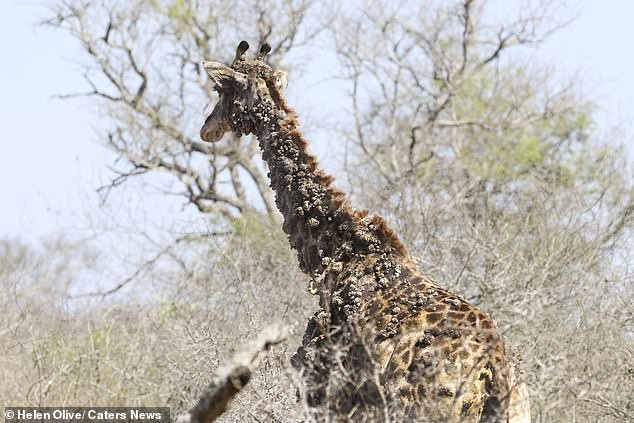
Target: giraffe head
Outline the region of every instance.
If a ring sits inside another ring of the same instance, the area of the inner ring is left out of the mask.
[[[248,59],[245,54],[249,47],[247,41],[241,41],[236,50],[236,55],[230,67],[216,61],[203,61],[202,65],[212,81],[213,87],[219,94],[219,100],[212,112],[207,118],[200,131],[200,136],[204,141],[213,142],[219,141],[227,131],[232,131],[238,135],[254,133],[254,123],[252,108],[257,101],[279,102],[279,90],[283,90],[286,86],[286,72],[282,71],[275,72],[263,61],[272,48],[267,43],[263,44],[255,58]]]

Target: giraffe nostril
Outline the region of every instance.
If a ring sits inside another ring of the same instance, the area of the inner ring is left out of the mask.
[[[224,134],[224,131],[222,131],[218,128],[213,129],[203,126],[200,132],[200,136],[203,141],[210,142],[216,142],[220,140]]]

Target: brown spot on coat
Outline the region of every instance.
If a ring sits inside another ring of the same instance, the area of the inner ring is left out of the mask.
[[[425,316],[428,324],[435,324],[440,321],[443,317],[443,314],[441,313],[430,313]]]

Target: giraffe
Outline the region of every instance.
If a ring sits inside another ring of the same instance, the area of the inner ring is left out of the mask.
[[[238,135],[255,134],[269,170],[270,184],[276,195],[276,204],[283,217],[282,227],[292,248],[296,250],[300,269],[311,277],[309,291],[319,297],[319,308],[309,321],[300,346],[291,361],[306,379],[305,401],[315,409],[324,410],[336,421],[366,421],[369,415],[385,421],[397,412],[404,419],[414,421],[486,422],[493,421],[530,422],[527,391],[519,376],[510,352],[491,317],[427,277],[418,267],[399,238],[382,217],[351,206],[342,192],[333,186],[333,178],[319,168],[316,158],[308,152],[306,139],[298,129],[298,116],[280,93],[287,85],[286,73],[272,69],[264,60],[271,47],[265,43],[254,58],[247,57],[248,42],[241,41],[231,66],[215,61],[201,62],[220,98],[200,130],[201,139],[208,142],[218,142],[228,130]]]

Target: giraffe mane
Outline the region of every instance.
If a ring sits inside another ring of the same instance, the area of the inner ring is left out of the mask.
[[[335,178],[318,168],[318,159],[308,152],[309,143],[301,131],[297,129],[300,125],[298,120],[299,116],[297,112],[287,104],[286,100],[274,82],[269,76],[265,81],[270,94],[272,98],[284,112],[286,116],[281,123],[281,127],[287,130],[295,143],[300,147],[302,154],[306,155],[309,171],[314,173],[319,182],[330,194],[336,208],[341,208],[344,212],[352,217],[352,221],[356,224],[361,224],[362,220],[369,216],[369,211],[366,209],[358,209],[353,207],[346,198],[346,194],[333,185]],[[380,234],[382,234],[385,240],[392,245],[397,252],[406,257],[409,257],[409,252],[398,235],[389,225],[383,217],[379,215],[372,215],[370,224],[375,226]]]

